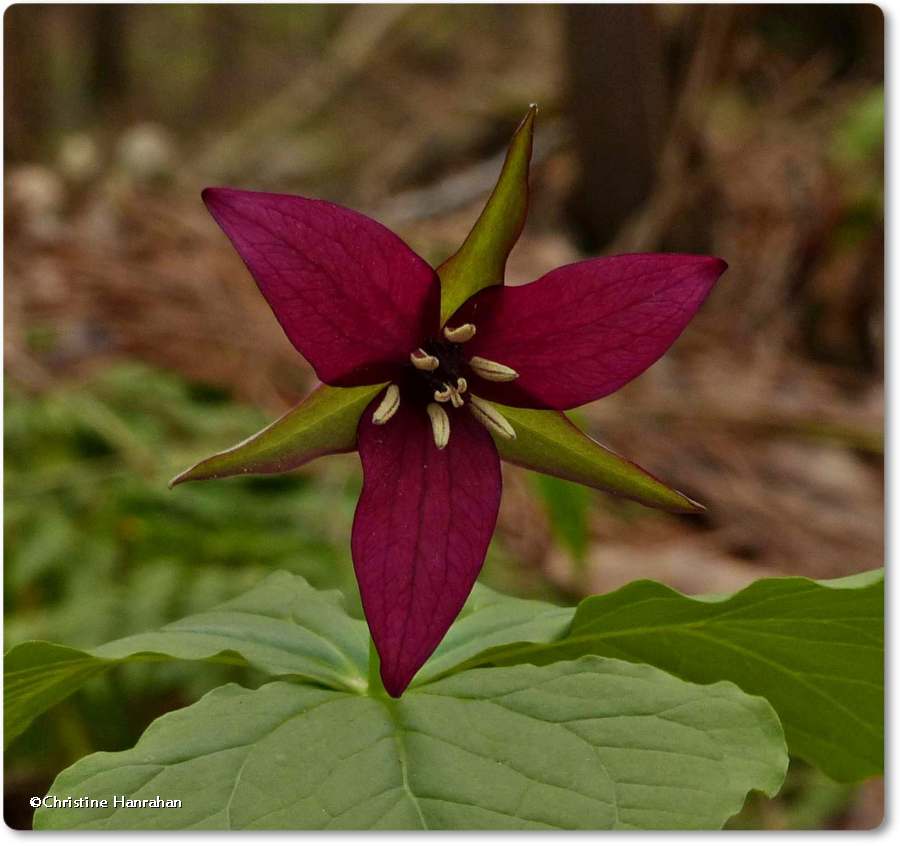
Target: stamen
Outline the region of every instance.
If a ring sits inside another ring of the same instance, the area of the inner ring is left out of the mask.
[[[438,358],[427,353],[424,349],[420,348],[410,354],[410,360],[414,367],[423,371],[433,371],[437,369],[440,363]]]
[[[450,401],[451,397],[451,391],[449,387],[445,383],[445,390],[436,390],[433,395],[435,400],[440,403],[444,403]]]
[[[470,400],[469,409],[479,422],[491,431],[506,439],[511,440],[516,438],[515,430],[506,418],[501,414],[497,408],[487,401],[473,394],[469,394]]]
[[[372,421],[375,425],[384,425],[395,414],[399,407],[400,403],[400,395],[399,388],[394,384],[390,384],[387,388],[384,396],[381,402],[373,414]]]
[[[444,334],[447,339],[454,343],[464,343],[470,340],[476,333],[476,326],[470,323],[467,323],[455,328],[444,326]]]
[[[461,394],[465,393],[468,387],[467,379],[458,376],[456,390]]]
[[[520,376],[515,370],[505,365],[478,356],[474,356],[469,360],[469,365],[476,374],[488,381],[501,382],[508,382],[516,379]]]
[[[435,446],[440,450],[444,449],[447,445],[450,435],[450,422],[447,413],[443,407],[436,403],[429,403],[426,409],[430,419]]]
[[[450,393],[451,402],[454,408],[458,408],[465,404],[458,389],[451,386],[447,386]]]

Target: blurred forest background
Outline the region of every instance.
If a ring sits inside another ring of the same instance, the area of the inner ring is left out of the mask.
[[[290,476],[237,479],[167,490],[166,481],[185,466],[252,433],[304,396],[314,376],[288,343],[237,256],[200,203],[200,190],[211,183],[321,196],[365,211],[396,230],[423,256],[438,263],[463,240],[496,176],[509,137],[531,101],[540,103],[529,223],[509,263],[508,280],[521,283],[588,254],[663,250],[713,253],[731,266],[697,319],[665,359],[620,392],[575,414],[593,435],[710,507],[701,518],[670,515],[506,467],[504,505],[483,579],[502,591],[566,602],[640,578],[655,578],[686,592],[729,592],[759,577],[793,574],[826,579],[882,565],[883,550],[883,17],[876,6],[15,6],[5,14],[5,633],[7,645],[31,637],[86,647],[158,625],[242,592],[275,567],[298,572],[320,587],[340,586],[358,608],[349,557],[349,532],[360,476],[356,456],[327,459]],[[7,752],[7,821],[28,826],[27,796],[43,793],[58,770],[86,752],[130,746],[151,719],[228,678],[253,682],[235,671],[150,665],[112,674],[46,715]],[[864,828],[881,823],[881,783],[839,787],[797,761],[781,798],[752,799],[733,827]]]

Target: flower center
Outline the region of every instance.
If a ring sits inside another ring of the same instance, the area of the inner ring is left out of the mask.
[[[450,440],[450,419],[446,408],[458,409],[463,407],[469,399],[468,408],[475,418],[491,431],[505,439],[513,439],[516,435],[512,426],[492,404],[472,394],[467,395],[468,381],[463,374],[466,368],[488,381],[513,381],[519,374],[505,365],[475,356],[466,359],[463,345],[477,334],[474,324],[464,324],[458,327],[444,327],[443,338],[430,340],[410,354],[411,376],[404,389],[424,400],[428,416],[431,422],[434,441],[438,449],[443,449]],[[387,423],[400,406],[400,388],[392,383],[386,390],[381,402],[373,414],[373,421],[377,426]]]
[[[467,390],[467,381],[463,375],[464,357],[462,344],[446,340],[432,340],[411,356],[412,365],[416,368],[416,375],[425,388],[429,397],[434,401],[441,403],[450,402],[453,407],[461,407],[464,403],[462,396]],[[423,357],[419,352],[426,353]]]

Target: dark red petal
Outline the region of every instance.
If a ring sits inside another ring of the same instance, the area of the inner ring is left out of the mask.
[[[529,285],[488,289],[476,295],[452,318],[451,323],[474,322],[478,334],[466,345],[465,352],[505,364],[521,374],[515,382],[497,383],[476,379],[469,385],[472,392],[508,405],[562,410],[575,407],[612,393],[653,364],[679,336],[727,266],[721,259],[703,256],[668,254],[634,254],[583,261],[556,269]]]
[[[387,228],[363,215],[330,203],[296,196],[208,187],[202,194],[208,209],[237,249],[290,340],[328,385],[348,387],[391,379],[394,364],[407,362],[409,354],[436,324],[439,311],[439,286],[433,269]]]
[[[352,534],[352,554],[366,618],[381,660],[382,681],[390,696],[399,696],[435,649],[464,604],[482,566],[497,517],[501,491],[500,459],[489,433],[464,409],[451,412],[451,434],[447,448],[439,451],[434,445],[430,421],[423,407],[401,400],[400,410],[385,424],[377,427],[370,421],[374,402],[360,422],[358,444],[365,480],[356,512]]]

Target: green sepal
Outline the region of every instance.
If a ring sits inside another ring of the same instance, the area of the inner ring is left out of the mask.
[[[539,472],[575,482],[633,500],[650,507],[681,513],[698,513],[706,510],[703,506],[681,493],[665,485],[646,471],[595,441],[573,424],[565,414],[556,411],[516,408],[494,403],[513,426],[517,436],[512,440],[494,436],[500,455],[506,461]]]
[[[351,388],[336,388],[321,384],[297,406],[261,431],[231,448],[201,461],[177,476],[170,483],[170,487],[189,481],[215,479],[244,474],[266,474],[287,472],[323,455],[354,451],[356,447],[358,422],[364,410],[387,383]]]
[[[461,305],[473,295],[484,288],[503,283],[506,261],[524,226],[528,204],[528,175],[533,143],[534,122],[538,107],[533,103],[513,136],[498,181],[481,214],[461,247],[437,269],[441,282],[441,324],[445,323]]]

